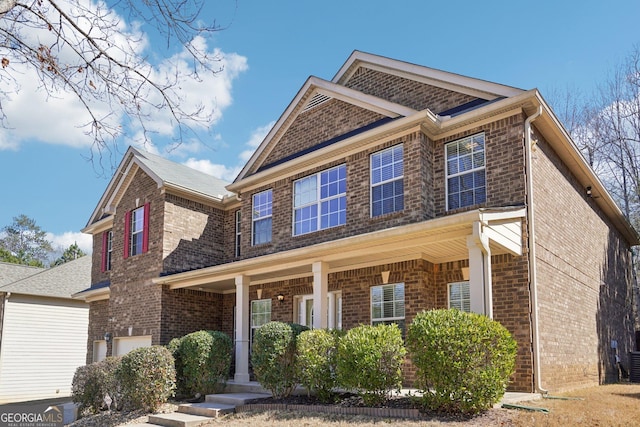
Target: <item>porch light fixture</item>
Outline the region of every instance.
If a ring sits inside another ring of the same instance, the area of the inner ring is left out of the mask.
[[[262,299],[262,289],[257,289],[257,298],[258,300]]]
[[[587,186],[585,189],[586,195],[588,197],[592,197],[592,188],[591,186]]]
[[[111,341],[111,337],[112,337],[111,333],[107,332],[104,335],[104,340],[107,342]]]
[[[460,269],[462,270],[461,271],[462,275],[464,281],[468,281],[469,279],[469,269],[468,267],[464,267]]]
[[[381,274],[382,279],[383,283],[384,284],[388,284],[389,282],[390,271],[382,271]]]
[[[277,296],[277,297],[278,300],[281,304],[283,300],[284,302],[284,295],[281,293],[280,292]]]

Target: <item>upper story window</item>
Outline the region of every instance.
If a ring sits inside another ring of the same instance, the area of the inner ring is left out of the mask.
[[[252,206],[252,244],[255,245],[271,242],[272,230],[272,190],[270,189],[253,195]]]
[[[400,329],[404,332],[405,328],[405,300],[404,283],[399,283],[395,284],[391,284],[371,287],[371,313],[372,325],[383,324],[389,324],[394,323],[398,325]]]
[[[124,256],[125,258],[147,252],[149,236],[148,237],[150,205],[148,203],[143,206],[126,213],[125,218],[125,235]]]
[[[468,280],[463,282],[449,283],[449,308],[455,308],[461,311],[470,312],[470,288]]]
[[[346,165],[341,165],[294,182],[294,197],[293,234],[298,235],[346,224]]]
[[[103,272],[111,270],[112,257],[113,243],[113,230],[105,231],[102,236],[103,240],[102,245],[102,267],[101,269]]]
[[[403,210],[404,206],[403,157],[403,145],[400,144],[371,155],[371,216],[373,217]]]
[[[241,255],[241,212],[239,209],[235,214],[235,257],[240,257]]]
[[[485,138],[483,132],[445,145],[446,158],[447,190],[447,209],[450,210],[483,203],[486,201],[485,156]]]

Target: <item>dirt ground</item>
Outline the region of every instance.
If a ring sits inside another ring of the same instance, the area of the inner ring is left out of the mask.
[[[303,426],[312,427],[321,426],[344,427],[378,427],[385,425],[412,427],[492,427],[496,426],[511,427],[525,427],[536,426],[553,427],[581,425],[586,427],[599,426],[607,427],[640,425],[640,384],[622,383],[581,389],[566,393],[552,394],[550,398],[520,403],[528,408],[546,409],[548,412],[519,409],[494,408],[479,416],[469,419],[433,416],[420,420],[376,419],[357,416],[345,416],[299,413],[288,411],[276,411],[234,414],[209,422],[208,426],[239,426],[256,427],[289,426],[294,427]],[[139,414],[114,414],[110,416],[102,415],[84,418],[71,425],[75,427],[98,427],[119,426],[143,421],[144,417]],[[174,406],[166,409],[173,410]]]

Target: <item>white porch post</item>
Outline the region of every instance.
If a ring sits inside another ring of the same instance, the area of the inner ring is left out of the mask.
[[[236,352],[235,357],[236,361],[235,370],[234,381],[240,383],[248,383],[250,379],[249,374],[249,355],[250,327],[249,323],[250,319],[249,300],[249,279],[245,276],[238,276],[235,278],[236,290]]]
[[[470,300],[471,311],[476,313],[483,314],[490,318],[493,318],[492,307],[492,288],[491,265],[491,255],[488,237],[482,233],[482,224],[478,221],[473,224],[473,234],[467,238],[467,245],[469,253],[469,272]]]
[[[328,267],[326,263],[322,262],[314,262],[312,267],[313,275],[313,306],[314,314],[313,327],[316,329],[327,328],[327,306],[328,284]]]

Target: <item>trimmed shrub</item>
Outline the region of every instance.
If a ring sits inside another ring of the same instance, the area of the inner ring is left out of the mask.
[[[135,349],[123,356],[117,375],[122,386],[123,403],[132,409],[141,409],[154,412],[173,395],[176,385],[176,374],[173,357],[168,349],[162,346],[152,346]]]
[[[310,392],[314,392],[322,402],[330,402],[332,397],[332,391],[337,385],[336,375],[337,349],[339,336],[339,332],[335,330],[317,329],[304,331],[297,337],[297,370],[300,383]]]
[[[508,331],[499,323],[479,314],[462,312],[456,309],[421,311],[409,327],[407,335],[407,345],[412,360],[417,369],[418,387],[424,392],[422,402],[427,409],[444,412],[461,412],[467,414],[474,414],[484,411],[500,400],[506,389],[510,375],[514,372],[517,344]]]
[[[278,322],[269,322],[256,330],[253,341],[251,357],[252,366],[257,379],[263,387],[269,390],[276,399],[289,396],[299,382],[296,373],[296,339],[298,334],[307,328],[301,325]]]
[[[171,353],[174,358],[174,362],[176,373],[176,387],[175,396],[188,396],[189,394],[185,389],[185,378],[184,380],[182,357],[180,353],[181,339],[183,338],[173,338],[166,347]]]
[[[103,402],[107,394],[112,400],[110,407],[112,409],[117,409],[120,402],[121,393],[119,384],[116,376],[116,372],[120,365],[120,357],[109,357],[101,361],[76,368],[72,382],[72,396],[73,402],[79,404],[79,411],[87,410],[93,413],[99,412],[102,408],[108,406]]]
[[[177,353],[176,372],[180,372],[179,389],[192,396],[198,393],[203,395],[218,392],[224,388],[231,366],[233,350],[233,343],[230,337],[223,332],[215,331],[197,331],[183,337],[179,342],[174,357]]]
[[[339,385],[357,391],[367,405],[376,405],[383,402],[392,390],[400,390],[402,379],[401,369],[406,352],[403,342],[401,332],[396,324],[385,325],[380,324],[375,326],[365,325],[359,326],[348,331],[340,340],[338,347],[337,376]]]

